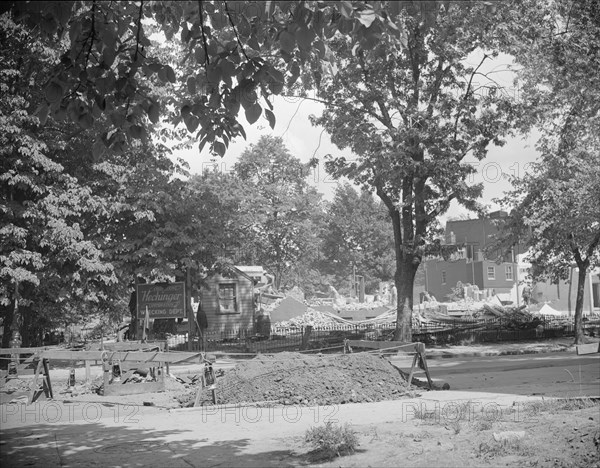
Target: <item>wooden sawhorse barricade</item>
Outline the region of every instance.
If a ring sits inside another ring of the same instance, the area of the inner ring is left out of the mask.
[[[205,353],[199,352],[140,351],[108,350],[84,350],[78,351],[61,349],[33,348],[8,348],[0,350],[0,354],[16,355],[30,353],[34,354],[27,361],[36,365],[32,387],[30,389],[29,403],[33,403],[42,390],[48,398],[54,398],[50,377],[49,364],[51,360],[68,361],[103,361],[104,379],[104,395],[127,395],[165,390],[164,372],[163,367],[172,364],[194,363],[203,364],[209,362]],[[134,373],[135,369],[142,367],[155,368],[156,382],[127,383],[127,379]],[[119,381],[111,380],[111,373],[114,369],[114,363],[119,363]],[[40,387],[40,376],[42,379]]]
[[[28,403],[29,404],[33,403],[42,392],[44,393],[47,398],[53,399],[54,397],[50,379],[48,358],[36,358],[37,363],[33,381],[30,389],[30,393]],[[41,388],[39,382],[40,372],[43,372],[42,379],[42,383]]]
[[[423,369],[426,375],[429,387],[433,391],[434,385],[430,375],[425,354],[425,347],[424,343],[418,342],[411,343],[395,341],[377,341],[355,340],[344,340],[344,353],[348,352],[352,352],[352,348],[360,348],[377,349],[381,351],[385,350],[390,351],[394,350],[398,351],[404,348],[408,349],[407,353],[414,355],[409,375],[407,381],[411,386],[416,366]]]

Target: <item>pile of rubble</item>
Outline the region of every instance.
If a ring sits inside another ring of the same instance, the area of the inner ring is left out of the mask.
[[[308,308],[306,313],[300,316],[291,318],[290,320],[282,321],[273,324],[272,328],[278,329],[293,328],[300,328],[306,326],[312,326],[316,328],[321,328],[335,325],[341,323],[331,314],[326,312],[322,312],[309,308]]]
[[[278,308],[283,299],[277,299],[272,302],[267,304],[262,304],[262,309],[266,312],[270,313],[274,311],[274,310]]]
[[[386,303],[381,301],[375,301],[371,302],[362,302],[364,303],[356,302],[348,303],[342,306],[335,307],[340,312],[346,311],[365,310],[370,310],[390,306]]]
[[[330,405],[357,402],[369,402],[396,399],[413,396],[400,372],[385,359],[374,354],[364,353],[337,355],[305,355],[298,353],[281,353],[271,356],[263,355],[239,364],[233,369],[225,372],[223,377],[216,379],[217,404],[264,402],[287,405]],[[195,398],[195,393],[190,393],[181,400],[182,406],[192,406]],[[205,403],[211,401],[210,391],[206,389],[202,399]]]
[[[509,306],[505,306],[494,304],[486,304],[483,305],[483,309],[472,315],[476,318],[500,318],[521,321],[530,321],[535,317],[526,310],[526,306],[517,307]]]

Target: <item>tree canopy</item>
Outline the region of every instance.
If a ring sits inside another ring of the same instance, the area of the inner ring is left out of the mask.
[[[500,145],[513,128],[539,130],[542,158],[533,175],[517,184],[514,224],[531,231],[545,274],[561,276],[571,254],[586,268],[596,263],[596,222],[597,172],[585,170],[597,161],[600,94],[598,3],[592,0],[573,2],[379,2],[350,1],[230,2],[103,2],[3,2],[0,20],[0,117],[1,191],[0,304],[2,315],[33,323],[40,318],[118,312],[132,280],[139,275],[151,280],[176,277],[191,269],[196,280],[241,257],[273,269],[279,285],[309,284],[323,258],[346,266],[325,272],[339,276],[353,263],[374,279],[389,276],[387,247],[394,255],[395,279],[399,295],[396,339],[410,340],[413,280],[423,256],[440,251],[438,219],[454,201],[478,211],[482,187],[467,180],[476,170],[465,158],[483,159],[490,145]],[[191,177],[166,146],[170,140],[209,149],[215,157],[224,155],[230,142],[263,117],[273,129],[276,117],[271,96],[299,92],[323,104],[325,111],[313,121],[324,127],[338,147],[351,149],[359,158],[355,161],[330,156],[326,168],[336,178],[346,177],[365,189],[360,194],[343,185],[326,212],[317,192],[306,184],[307,165],[288,152],[280,138],[264,137],[243,153],[232,174],[208,173]],[[517,103],[484,67],[502,51],[512,54],[519,69],[521,101]],[[570,233],[550,226],[553,215],[569,220]],[[579,179],[576,188],[568,183],[565,174]],[[387,227],[393,235],[393,246],[383,233]],[[382,204],[376,204],[369,193],[376,193]]]
[[[242,109],[247,122],[252,125],[263,115],[273,128],[276,119],[269,98],[297,81],[305,64],[315,70],[329,69],[334,58],[325,41],[339,32],[350,35],[366,47],[372,46],[381,31],[390,30],[396,37],[401,38],[400,30],[383,2],[321,2],[287,1],[232,2],[216,1],[153,2],[102,2],[98,1],[6,2],[2,8],[9,8],[18,20],[32,27],[44,39],[65,50],[43,84],[45,100],[37,112],[43,121],[48,114],[60,119],[69,119],[88,129],[98,118],[106,118],[107,126],[98,140],[112,150],[121,152],[125,141],[148,138],[148,127],[158,123],[162,117],[174,126],[182,122],[198,140],[201,148],[208,143],[214,153],[223,156],[231,139],[246,134],[238,115]],[[154,31],[165,40],[181,42],[182,54],[168,57],[157,53],[151,37]],[[172,83],[174,90],[171,100],[162,104],[150,93],[153,83]],[[392,10],[396,9],[395,2],[390,2]]]
[[[507,206],[513,208],[508,229],[500,241],[506,248],[520,241],[528,245],[533,277],[537,279],[545,278],[555,281],[567,278],[572,267],[576,265],[579,271],[575,312],[576,342],[583,342],[582,316],[584,291],[587,271],[600,265],[600,121],[600,7],[596,1],[583,0],[576,2],[527,2],[521,6],[523,15],[520,40],[513,43],[512,51],[520,67],[518,76],[522,94],[523,106],[519,121],[524,132],[536,127],[541,135],[536,146],[541,155],[539,161],[533,164],[531,173],[513,180],[514,190],[508,193],[502,201]],[[538,12],[531,6],[540,6]]]
[[[504,136],[510,131],[514,107],[510,96],[481,68],[485,61],[496,56],[502,37],[502,20],[511,15],[507,4],[492,8],[486,3],[441,2],[432,4],[425,15],[413,4],[403,6],[395,19],[403,33],[401,42],[387,31],[382,31],[376,44],[367,48],[345,36],[336,36],[327,42],[336,59],[337,75],[315,76],[319,98],[325,104],[325,112],[313,122],[324,127],[338,147],[352,149],[359,159],[351,162],[341,157],[329,159],[327,169],[336,177],[344,176],[376,192],[391,216],[395,244],[398,309],[396,339],[410,340],[414,275],[423,257],[440,247],[434,240],[438,228],[437,217],[447,211],[453,199],[469,209],[478,209],[477,198],[481,195],[482,185],[468,185],[468,176],[476,171],[473,165],[464,162],[467,155],[479,160],[483,158],[490,144],[502,145]]]
[[[394,273],[394,260],[393,233],[388,211],[380,202],[378,203],[370,192],[363,190],[358,193],[352,185],[346,182],[338,186],[333,200],[327,208],[323,227],[321,250],[323,257],[319,264],[321,271],[335,276],[336,289],[349,289],[348,279],[352,276],[353,268],[356,268],[356,273],[365,277],[366,293],[372,293],[378,290],[379,282],[392,280]]]
[[[297,263],[314,249],[317,232],[313,224],[320,209],[320,194],[306,182],[311,163],[305,164],[290,154],[280,137],[262,136],[256,145],[250,145],[241,155],[234,167],[234,174],[245,182],[248,191],[256,194],[248,211],[253,214],[253,250],[256,254],[255,261],[269,268],[275,276],[275,287],[280,288],[284,275],[290,272]]]

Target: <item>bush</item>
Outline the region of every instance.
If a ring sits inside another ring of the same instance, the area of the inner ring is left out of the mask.
[[[332,458],[354,452],[359,443],[356,434],[347,423],[343,426],[335,425],[331,422],[327,422],[324,426],[317,427],[313,427],[307,430],[305,437],[305,442],[311,445],[325,458]]]

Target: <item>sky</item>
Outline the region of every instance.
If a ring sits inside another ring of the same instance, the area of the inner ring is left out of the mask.
[[[325,155],[344,156],[348,161],[357,157],[349,150],[339,150],[331,141],[327,133],[320,127],[313,126],[308,119],[310,115],[320,115],[323,105],[313,101],[297,98],[274,97],[273,101],[276,120],[275,128],[271,129],[266,120],[262,117],[254,125],[244,124],[247,136],[247,141],[240,137],[232,142],[223,158],[216,161],[221,171],[230,171],[240,155],[248,145],[256,143],[262,135],[280,136],[291,154],[306,163],[313,157],[319,158],[319,164],[309,179],[309,183],[314,185],[327,201],[332,199],[338,182],[327,175],[324,166]],[[508,175],[522,175],[528,170],[528,164],[536,160],[537,154],[535,148],[536,134],[525,138],[519,137],[507,139],[507,143],[502,147],[490,145],[487,157],[482,162],[475,162],[478,171],[467,183],[484,183],[484,190],[481,202],[493,210],[499,208],[492,200],[503,195],[504,191],[510,190],[511,186],[507,179]],[[508,68],[512,61],[509,56],[501,56],[495,59],[487,61],[480,71],[494,77],[495,81],[506,87],[508,93],[515,93],[513,86],[513,74]],[[190,169],[193,174],[200,173],[208,167],[214,167],[214,158],[206,148],[199,154],[197,146],[192,149],[178,152],[175,156],[185,159],[190,165]],[[443,223],[450,217],[462,216],[477,217],[455,203],[439,220]],[[478,65],[482,57],[475,54],[466,61],[473,66]],[[464,161],[476,161],[468,157]]]

